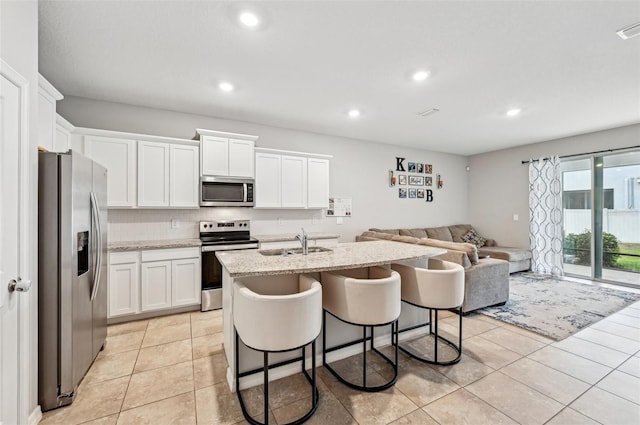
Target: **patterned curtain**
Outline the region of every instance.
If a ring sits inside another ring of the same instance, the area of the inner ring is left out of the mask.
[[[541,160],[529,162],[529,200],[530,226],[530,247],[532,251],[532,263],[531,268],[534,272],[556,276],[563,276],[562,200],[561,195],[560,162],[559,156]]]

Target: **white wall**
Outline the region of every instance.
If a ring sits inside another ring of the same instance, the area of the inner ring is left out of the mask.
[[[27,351],[21,354],[28,363],[28,372],[20,375],[22,388],[26,387],[28,395],[20,404],[20,416],[23,418],[31,413],[37,406],[37,214],[37,144],[38,64],[38,6],[36,1],[9,2],[0,0],[0,56],[14,69],[29,81],[29,135],[29,179],[26,183],[29,195],[28,209],[23,215],[27,222],[28,258],[21,259],[27,274],[21,278],[32,280],[32,289],[20,301],[27,300],[23,306],[29,311],[28,320]]]
[[[528,166],[521,163],[522,160],[557,155],[570,155],[602,150],[628,147],[640,145],[640,124],[628,126],[508,149],[468,157],[470,169],[468,180],[470,221],[478,230],[481,235],[495,239],[502,245],[508,246],[529,247],[528,224],[529,213],[528,204]],[[519,221],[512,221],[512,214],[519,214]]]
[[[325,218],[320,211],[272,210],[255,210],[248,208],[209,208],[191,211],[123,211],[109,210],[110,240],[186,237],[197,237],[196,221],[206,219],[239,218],[252,220],[253,234],[285,233],[298,232],[302,225],[308,231],[334,232],[340,234],[342,242],[351,241],[359,234],[370,227],[423,227],[467,222],[467,178],[464,168],[467,160],[462,156],[438,153],[389,145],[209,117],[66,96],[58,105],[59,113],[76,126],[185,138],[193,138],[196,128],[201,128],[258,135],[257,146],[334,155],[331,161],[331,196],[351,196],[353,200],[353,217],[344,219],[344,225],[336,225],[336,218]],[[444,186],[440,191],[433,186],[434,201],[430,203],[417,199],[398,199],[398,187],[390,188],[388,184],[388,171],[395,168],[395,156],[406,157],[408,161],[433,164],[434,172],[442,175]],[[181,229],[171,229],[170,218],[177,218],[183,222]]]

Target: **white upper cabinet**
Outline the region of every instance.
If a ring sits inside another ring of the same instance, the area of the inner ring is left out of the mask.
[[[282,204],[281,191],[281,155],[267,153],[257,152],[255,156],[256,157],[255,170],[255,193],[254,195],[256,208],[281,208]]]
[[[84,136],[84,150],[86,155],[106,167],[108,171],[108,208],[199,208],[199,163],[200,155],[199,142],[191,140],[82,128],[76,128],[71,136],[71,146],[78,145],[76,140]]]
[[[255,136],[207,130],[201,129],[197,129],[197,133],[200,137],[201,145],[201,174],[204,176],[222,176],[252,178],[254,177],[254,153],[255,141],[259,138]]]
[[[307,205],[307,158],[296,156],[283,155],[281,165],[282,208],[305,208]]]
[[[199,161],[199,150],[197,146],[189,146],[172,144],[170,147],[170,165],[169,169],[170,183],[170,207],[190,208],[199,206],[199,171],[198,163]]]
[[[63,95],[41,75],[39,73],[38,78],[38,145],[49,151],[57,151],[56,146],[56,102],[63,99]]]
[[[107,175],[107,205],[111,208],[132,208],[136,206],[136,162],[137,144],[136,140],[109,137],[95,136],[85,136],[85,154],[89,157],[102,165],[108,170]]]
[[[310,158],[307,161],[307,206],[310,208],[328,208],[329,188],[329,181],[330,177],[329,168],[329,159]]]
[[[228,159],[228,176],[250,177],[254,177],[254,153],[255,143],[254,141],[233,139],[229,138]]]
[[[58,114],[56,114],[56,129],[53,148],[55,152],[65,152],[72,148],[77,149],[74,145],[73,136],[72,134],[74,129],[74,126],[61,116]]]
[[[217,176],[229,176],[229,163],[228,158],[229,146],[228,139],[224,138],[209,136],[205,136],[201,138],[202,160],[202,175]]]
[[[329,188],[329,160],[330,156],[297,152],[283,151],[273,149],[257,148],[255,158],[255,168],[256,172],[255,181],[255,208],[328,208]]]
[[[138,207],[169,207],[169,166],[170,144],[142,141],[138,143]]]

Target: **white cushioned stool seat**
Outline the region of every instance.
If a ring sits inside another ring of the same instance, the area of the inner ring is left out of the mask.
[[[427,359],[400,346],[401,350],[415,359],[428,363],[444,365],[457,363],[460,359],[462,347],[462,306],[464,299],[464,268],[458,264],[436,259],[429,259],[427,269],[398,264],[394,264],[390,267],[401,275],[401,285],[402,301],[417,307],[429,310],[429,322],[422,324],[429,327],[429,333],[434,336],[434,359]],[[437,326],[439,310],[449,310],[457,308],[459,316],[459,326],[458,345],[439,335]],[[438,359],[438,341],[442,341],[453,348],[456,353],[455,358],[444,361]],[[407,329],[399,330],[399,332],[417,328],[413,326]],[[434,317],[432,326],[432,310],[434,310]]]
[[[318,394],[316,382],[315,343],[321,329],[322,311],[322,286],[316,279],[307,275],[299,275],[297,290],[280,294],[274,293],[272,288],[261,288],[253,282],[249,283],[238,279],[234,284],[233,307],[233,317],[236,334],[236,389],[245,420],[254,425],[260,424],[247,413],[240,389],[240,378],[260,371],[264,374],[264,424],[268,424],[269,417],[268,396],[268,369],[292,362],[290,360],[274,365],[268,365],[268,352],[280,352],[302,349],[302,356],[293,360],[302,362],[302,371],[311,385],[311,408],[307,413],[291,424],[298,424],[308,420],[315,411],[318,404]],[[240,372],[239,355],[239,340],[252,349],[263,352],[264,362],[262,369]],[[305,366],[305,347],[312,343],[312,368],[310,377]]]
[[[322,272],[321,277],[323,288],[323,365],[339,380],[352,388],[367,391],[381,391],[393,385],[397,379],[397,345],[395,352],[395,360],[391,360],[374,347],[374,326],[391,325],[391,343],[397,335],[397,320],[400,314],[401,307],[400,294],[400,275],[395,271],[382,267],[369,267],[371,268],[345,270],[338,272]],[[326,353],[331,352],[361,342],[363,346],[363,365],[362,386],[348,381],[338,374],[326,361]],[[326,331],[326,312],[343,322],[363,327],[363,335],[361,339],[330,348],[328,347]],[[371,341],[371,350],[383,358],[393,367],[394,375],[387,383],[377,386],[366,386],[366,341]],[[370,336],[367,335],[367,326],[370,330]]]

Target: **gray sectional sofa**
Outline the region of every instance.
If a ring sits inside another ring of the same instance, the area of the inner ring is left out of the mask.
[[[488,306],[505,303],[509,297],[509,273],[529,269],[531,256],[530,251],[516,248],[500,247],[491,239],[486,240],[486,245],[479,249],[473,244],[464,242],[462,238],[472,229],[471,225],[463,224],[458,225],[430,228],[396,229],[379,229],[373,228],[357,237],[357,241],[377,240],[381,239],[444,248],[447,252],[437,258],[461,264],[465,269],[465,297],[462,309],[464,313]]]

